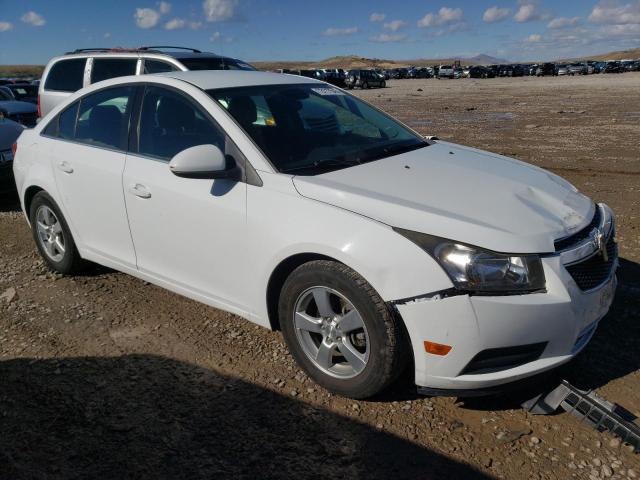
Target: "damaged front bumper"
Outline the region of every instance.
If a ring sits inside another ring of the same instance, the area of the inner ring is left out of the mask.
[[[547,288],[547,292],[513,296],[476,296],[448,291],[391,302],[392,307],[403,320],[410,336],[414,357],[416,385],[426,394],[447,394],[459,396],[491,392],[509,383],[524,379],[557,367],[570,360],[585,347],[612,303],[617,283],[615,272],[617,265],[616,257],[608,279],[596,288],[585,291],[581,290],[565,267],[560,255],[543,258]],[[453,347],[445,356],[426,353],[424,341],[435,342]]]

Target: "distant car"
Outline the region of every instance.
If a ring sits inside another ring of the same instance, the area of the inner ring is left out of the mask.
[[[37,107],[35,104],[27,102],[14,100],[12,93],[7,93],[7,88],[4,86],[0,88],[0,117],[9,119],[28,127],[32,127],[36,125],[37,119]]]
[[[571,75],[584,75],[588,74],[588,69],[586,64],[582,63],[573,63],[568,66],[568,69]]]
[[[5,193],[15,191],[15,183],[12,169],[14,152],[12,147],[24,129],[24,126],[7,118],[3,118],[0,114],[0,193]]]
[[[38,86],[32,84],[24,83],[19,83],[17,84],[9,84],[4,87],[8,89],[12,92],[15,99],[21,101],[29,102],[37,105],[38,90]]]
[[[105,48],[79,49],[51,59],[44,70],[39,88],[39,115],[44,116],[61,101],[83,87],[107,79],[130,75],[193,70],[254,70],[256,69],[244,61],[191,48],[163,46],[150,46],[133,49],[109,49]]]
[[[544,63],[537,66],[535,74],[537,76],[551,76],[556,75],[556,65],[553,63]]]
[[[556,75],[559,76],[564,76],[571,75],[571,73],[568,66],[566,65],[557,65],[556,68]]]
[[[438,74],[438,78],[446,78],[453,79],[455,76],[454,67],[450,65],[440,65],[439,67]]]
[[[617,61],[608,61],[604,69],[604,73],[622,73],[624,72],[624,68],[622,66],[621,62]]]
[[[486,68],[481,66],[474,66],[469,69],[469,78],[494,78],[495,76],[492,70]]]
[[[300,69],[298,75],[319,80],[324,80],[326,79],[326,75],[323,70],[315,69]]]
[[[378,87],[383,88],[387,86],[384,77],[371,70],[350,70],[345,81],[347,89],[352,89],[358,87],[362,89],[367,89],[373,87]]]

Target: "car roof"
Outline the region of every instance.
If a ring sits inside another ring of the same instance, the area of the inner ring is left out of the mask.
[[[201,70],[199,71],[180,71],[160,73],[154,75],[168,77],[184,81],[192,84],[203,90],[265,85],[302,84],[316,83],[321,84],[325,83],[311,78],[288,74],[264,72],[233,70]]]

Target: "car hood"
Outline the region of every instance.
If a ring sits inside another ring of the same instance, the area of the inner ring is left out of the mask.
[[[31,103],[22,101],[15,101],[12,100],[8,101],[0,101],[0,111],[7,112],[5,113],[11,115],[18,114],[22,114],[33,113],[37,111],[37,106]]]
[[[392,226],[454,240],[499,252],[518,253],[554,252],[554,240],[572,234],[590,222],[594,211],[593,202],[575,189],[570,183],[547,171],[510,158],[445,142],[437,142],[427,147],[396,156],[316,176],[294,176],[293,183],[302,196],[336,206],[363,215]]]

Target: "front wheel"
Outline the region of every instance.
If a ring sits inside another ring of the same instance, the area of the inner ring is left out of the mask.
[[[386,88],[386,81],[382,81],[381,84],[381,88]]]
[[[399,321],[391,314],[384,302],[363,277],[339,262],[321,260],[310,262],[299,267],[287,278],[280,296],[279,309],[280,323],[284,338],[292,355],[300,367],[317,383],[332,392],[351,398],[366,398],[375,395],[390,385],[404,369],[408,360],[408,349],[404,343],[404,333]]]

